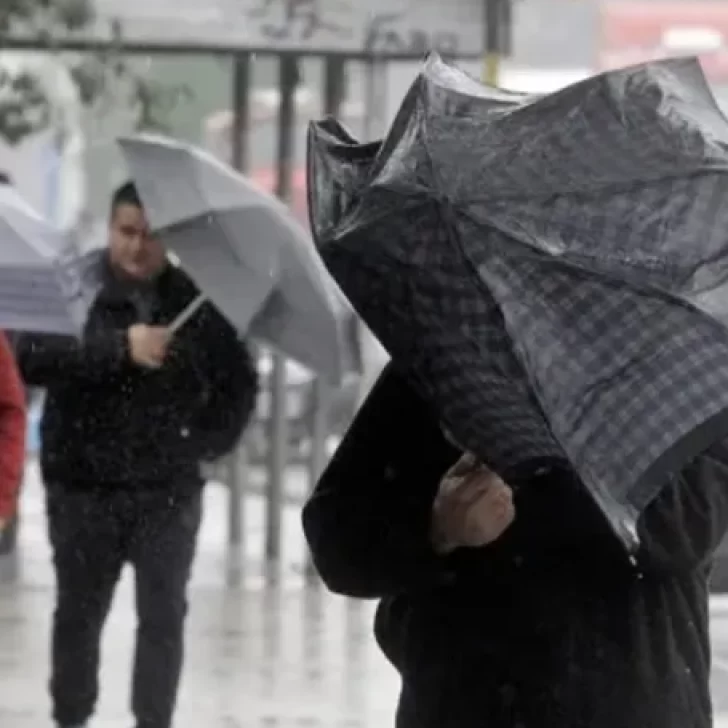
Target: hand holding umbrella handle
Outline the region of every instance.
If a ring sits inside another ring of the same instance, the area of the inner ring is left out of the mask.
[[[461,547],[476,548],[489,544],[498,539],[509,527],[516,517],[512,490],[494,473],[480,463],[475,456],[467,453],[443,476],[432,510],[432,540],[437,552],[444,554]]]
[[[188,320],[192,318],[202,305],[208,301],[207,296],[201,293],[197,297],[186,306],[177,316],[168,327],[169,335],[174,335]]]

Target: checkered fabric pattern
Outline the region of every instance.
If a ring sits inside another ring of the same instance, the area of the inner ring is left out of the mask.
[[[414,378],[425,396],[434,404],[441,418],[461,442],[477,452],[502,474],[513,474],[526,459],[564,459],[563,452],[552,436],[503,325],[502,317],[494,300],[466,284],[468,273],[464,257],[448,254],[447,238],[437,220],[437,209],[430,205],[409,208],[409,224],[392,231],[389,221],[383,222],[382,234],[387,234],[392,245],[396,236],[404,246],[415,241],[423,256],[417,263],[371,250],[369,235],[350,236],[345,245],[331,245],[324,250],[324,258],[330,271],[396,362],[403,365]],[[414,240],[410,234],[415,217],[422,234]],[[370,232],[376,238],[380,232],[375,228]]]
[[[657,493],[672,471],[682,466],[712,442],[728,435],[728,329],[692,306],[650,290],[634,288],[564,264],[544,255],[535,255],[510,239],[502,241],[477,269],[481,279],[498,302],[504,322],[553,433],[581,477],[604,507],[616,506],[636,515]]]
[[[354,306],[398,363],[408,370],[456,438],[506,477],[566,459],[581,477],[626,545],[636,546],[636,517],[669,477],[714,441],[728,436],[728,289],[724,280],[728,253],[728,126],[710,98],[697,62],[682,58],[607,74],[546,97],[494,106],[488,94],[467,96],[454,82],[449,95],[443,83],[442,64],[430,62],[401,108],[369,185],[325,243],[324,260]]]

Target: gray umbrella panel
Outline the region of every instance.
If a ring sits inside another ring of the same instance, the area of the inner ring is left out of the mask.
[[[422,188],[421,169],[429,166],[433,172],[424,185],[459,212],[523,242],[586,268],[663,290],[710,307],[708,291],[725,273],[713,263],[728,250],[728,208],[724,203],[728,189],[728,123],[715,102],[696,59],[682,57],[596,76],[545,97],[524,97],[504,113],[494,113],[492,101],[444,85],[441,61],[432,58],[415,84],[418,110],[400,111],[418,131],[419,139],[387,160],[385,178],[374,183],[414,189]],[[398,164],[397,158],[416,159],[417,175],[410,174],[413,164]],[[468,113],[453,109],[453,96]],[[449,164],[431,162],[446,159]]]
[[[308,251],[296,246],[282,259],[276,287],[250,326],[251,335],[277,347],[291,357],[315,371],[327,372],[334,383],[342,382],[345,375],[360,371],[360,362],[356,351],[346,339],[346,323],[352,315],[351,307],[331,278],[318,257],[312,257]],[[312,287],[308,281],[319,280],[319,285]],[[310,239],[305,245],[312,246]]]
[[[189,271],[196,283],[225,315],[234,326],[243,332],[247,331],[253,319],[275,287],[275,277],[272,270],[262,273],[258,265],[237,255],[234,248],[229,242],[229,231],[243,229],[254,235],[256,226],[250,224],[251,212],[238,209],[216,213],[210,212],[160,230],[158,234],[165,247],[177,257],[185,270]]]
[[[487,88],[476,94],[436,58],[426,64],[346,209],[322,241],[326,263],[365,321],[399,363],[406,368],[458,439],[506,476],[568,458],[627,547],[637,545],[636,517],[673,472],[712,442],[728,435],[728,330],[709,314],[726,304],[723,291],[708,284],[725,279],[720,201],[724,198],[724,122],[694,83],[697,65],[690,60],[671,61],[600,76],[548,97],[498,98]],[[313,149],[311,165],[319,164],[317,154],[331,161],[330,151]],[[688,295],[699,279],[702,299]]]
[[[89,309],[98,290],[99,284],[89,257],[80,255],[72,239],[56,230],[23,201],[13,189],[3,187],[0,191],[0,306],[0,329],[71,335],[80,335]]]
[[[140,137],[121,140],[121,145],[153,226],[203,292],[239,330],[262,339],[338,384],[349,371],[349,362],[356,361],[345,333],[349,310],[348,305],[313,249],[312,241],[285,205],[206,153],[192,146],[166,139]]]

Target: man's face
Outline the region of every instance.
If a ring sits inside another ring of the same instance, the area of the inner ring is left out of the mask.
[[[150,234],[149,226],[143,209],[135,205],[123,203],[116,206],[112,214],[110,225],[109,246],[112,265],[131,278],[144,280],[154,278],[166,265],[166,255],[162,244]]]

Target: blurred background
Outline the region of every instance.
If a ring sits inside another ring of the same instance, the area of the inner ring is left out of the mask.
[[[203,146],[283,198],[306,223],[306,129],[309,120],[327,113],[338,116],[363,140],[383,135],[428,50],[436,50],[478,77],[511,89],[547,93],[600,71],[668,55],[699,55],[720,106],[728,105],[728,3],[723,0],[368,0],[65,0],[0,0],[0,164],[31,203],[91,248],[105,243],[109,193],[127,174],[112,141],[117,134],[153,129]],[[304,498],[387,358],[376,342],[360,328],[364,373],[336,392],[326,388],[308,370],[265,349],[258,350],[263,385],[256,419],[238,453],[226,462],[212,465],[206,517],[193,591],[191,655],[179,726],[332,725],[371,726],[391,720],[397,681],[371,643],[371,607],[323,595],[308,562],[297,516]],[[0,597],[0,681],[15,699],[0,704],[0,725],[21,728],[45,717],[42,679],[35,684],[28,677],[45,674],[45,633],[52,588],[44,530],[41,490],[35,461],[42,393],[34,393],[27,475],[19,524],[2,546]],[[113,680],[125,681],[131,608],[128,594],[121,593],[107,635],[107,669]],[[716,635],[716,680],[728,688],[728,621]],[[124,725],[125,687],[111,690],[103,709],[110,725]],[[728,591],[728,550],[715,565],[714,592]],[[727,690],[716,690],[718,712],[728,711]],[[716,625],[720,625],[721,597],[715,597]]]

